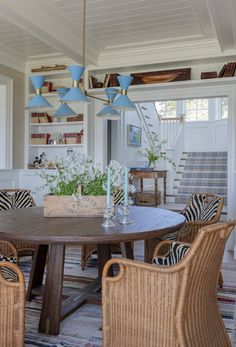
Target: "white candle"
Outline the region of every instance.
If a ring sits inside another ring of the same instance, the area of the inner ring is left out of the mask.
[[[107,183],[106,198],[106,207],[110,207],[110,195],[111,187],[110,172],[110,168],[108,168],[107,177]]]
[[[125,171],[125,178],[124,193],[124,204],[127,205],[128,205],[128,169],[126,166]]]

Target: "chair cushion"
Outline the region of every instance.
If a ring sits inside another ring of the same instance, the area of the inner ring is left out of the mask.
[[[30,207],[34,206],[32,199],[32,198],[29,191],[23,190],[18,190],[20,191],[16,191],[14,195],[14,207],[17,208],[23,208]]]
[[[152,264],[157,265],[173,265],[177,263],[181,260],[183,259],[183,258],[189,250],[190,248],[189,246],[181,243],[176,242],[172,242],[169,252],[167,256],[160,257],[156,257],[152,259]]]
[[[12,195],[9,194],[5,191],[1,191],[0,194],[0,211],[5,210],[9,210],[13,209],[13,200]]]
[[[184,217],[185,217],[187,222],[192,221],[200,220],[204,204],[205,199],[205,195],[203,194],[195,194],[191,197],[190,201],[187,206],[183,212]]]
[[[220,203],[220,199],[218,198],[209,198],[208,196],[207,200],[204,205],[203,208],[201,215],[201,220],[206,221],[208,221],[214,218],[217,213],[218,208]]]
[[[3,266],[4,267],[0,267],[0,270],[2,275],[7,281],[16,282],[18,281],[18,275],[11,269],[7,267]],[[0,255],[0,262],[8,262],[15,263],[16,265],[17,261],[16,258],[12,257],[6,257],[2,255]]]

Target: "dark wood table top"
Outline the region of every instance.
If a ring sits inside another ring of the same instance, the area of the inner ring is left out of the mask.
[[[63,218],[47,218],[43,216],[43,207],[37,207],[21,209],[17,209],[1,212],[0,217],[0,239],[11,240],[31,241],[40,244],[48,244],[52,243],[67,244],[75,243],[80,244],[100,243],[100,244],[121,242],[154,238],[179,229],[185,222],[185,218],[180,214],[168,210],[156,208],[131,206],[130,211],[130,218],[133,220],[132,224],[122,226],[118,221],[115,227],[106,229],[101,226],[103,219],[94,217],[90,218]]]

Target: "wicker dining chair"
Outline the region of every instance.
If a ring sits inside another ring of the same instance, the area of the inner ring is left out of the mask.
[[[224,347],[230,347],[231,343],[220,314],[217,302],[217,281],[226,242],[236,222],[229,222],[207,226],[201,229],[184,258],[180,262],[170,266],[158,266],[125,259],[111,259],[104,267],[102,283],[102,303],[103,323],[102,327],[103,339],[103,347],[141,347],[145,346],[152,347],[160,346],[171,347]],[[110,266],[119,264],[119,274],[113,278],[108,276]]]
[[[158,244],[164,239],[175,240],[186,242],[192,242],[196,236],[198,232],[202,227],[219,222],[221,215],[224,201],[223,197],[205,192],[206,193],[194,193],[190,198],[186,206],[180,213],[186,217],[186,222],[181,229],[173,233],[168,234],[160,238],[156,238],[152,240],[145,241],[145,262],[151,263],[154,250]]]
[[[32,207],[36,206],[30,190],[20,189],[0,189],[0,211],[8,210],[16,208],[25,208]],[[14,241],[13,242],[17,250],[19,256],[30,255],[32,255],[35,249],[35,245],[31,243]],[[7,248],[6,248],[4,253],[7,254]],[[4,247],[3,244],[2,247]]]
[[[23,274],[15,262],[17,262],[18,257],[16,248],[10,242],[4,241],[0,241],[0,259],[1,257],[0,266],[0,346],[9,347],[24,347],[24,334],[25,328],[24,324],[25,318],[25,284]],[[8,260],[2,252],[2,245],[11,252],[12,256]]]

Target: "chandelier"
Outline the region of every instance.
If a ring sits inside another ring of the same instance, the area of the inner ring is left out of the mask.
[[[90,95],[84,88],[84,79],[82,79],[82,90],[80,87],[80,81],[83,75],[85,68],[85,56],[86,22],[86,0],[84,0],[83,3],[83,66],[79,65],[67,65],[72,81],[72,88],[58,88],[59,95],[60,107],[55,111],[54,116],[68,116],[77,114],[67,105],[67,103],[74,102],[91,103],[87,98],[92,98],[100,100],[104,102],[104,106],[97,116],[103,119],[117,120],[121,118],[120,111],[136,110],[134,103],[129,98],[127,94],[128,89],[132,81],[133,77],[126,75],[121,75],[117,77],[120,88],[109,87],[111,88],[105,88],[106,99],[101,98],[94,95]],[[53,107],[42,94],[42,89],[44,82],[45,76],[38,75],[30,77],[32,83],[35,90],[35,96],[31,99],[25,109],[48,109]]]

